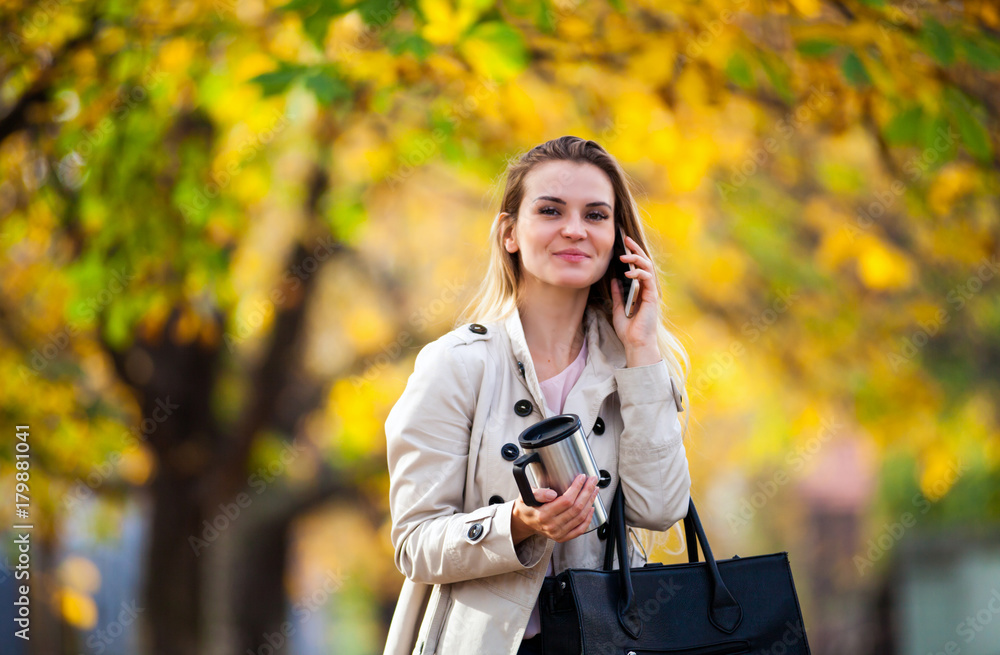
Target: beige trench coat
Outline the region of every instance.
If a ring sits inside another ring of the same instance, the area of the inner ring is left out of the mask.
[[[554,413],[547,409],[524,336],[518,311],[505,321],[461,326],[420,349],[413,372],[385,424],[390,485],[391,536],[396,566],[405,577],[385,645],[385,655],[516,655],[551,557],[554,574],[568,568],[601,568],[605,541],[596,529],[560,545],[538,534],[514,546],[511,534],[511,513],[518,490],[512,474],[512,460],[522,453],[517,441],[522,430]],[[562,413],[578,414],[599,468],[609,472],[612,481],[598,492],[608,509],[621,475],[628,525],[664,531],[687,514],[690,480],[678,413],[683,403],[664,362],[626,369],[625,352],[610,322],[588,307],[584,319],[589,354],[583,373],[567,397]],[[630,566],[641,566],[646,561],[629,540]]]

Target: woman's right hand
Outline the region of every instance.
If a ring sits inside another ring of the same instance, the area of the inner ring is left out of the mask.
[[[520,496],[516,498],[512,513],[512,536],[515,544],[535,534],[540,534],[559,543],[568,541],[586,532],[592,519],[594,502],[598,492],[596,475],[588,477],[581,473],[574,480],[570,487],[559,497],[554,490],[546,488],[533,490],[535,499],[543,504],[536,508],[524,503]]]

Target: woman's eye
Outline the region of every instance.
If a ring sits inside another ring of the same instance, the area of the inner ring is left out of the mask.
[[[588,214],[588,218],[595,220],[604,220],[609,217],[604,213],[595,211]],[[539,210],[539,213],[543,214],[554,215],[558,214],[558,210],[556,208],[549,206],[551,207],[544,207]]]

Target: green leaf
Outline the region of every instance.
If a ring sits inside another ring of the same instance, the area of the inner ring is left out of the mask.
[[[617,11],[624,14],[626,11],[626,6],[624,0],[609,0],[609,4]]]
[[[393,97],[396,90],[388,87],[376,89],[372,94],[370,105],[373,110],[379,114],[386,114],[392,106]]]
[[[311,41],[321,50],[323,50],[327,31],[332,17],[327,11],[321,8],[321,9],[307,16],[303,16],[302,22],[304,31]]]
[[[132,327],[142,315],[141,299],[134,297],[125,297],[117,299],[106,307],[105,314],[104,338],[114,347],[119,350],[123,350],[131,343],[134,336]]]
[[[771,56],[763,56],[758,59],[768,78],[778,95],[788,103],[792,103],[795,95],[789,84],[791,73],[785,61],[780,58]]]
[[[295,11],[300,14],[304,31],[309,38],[319,49],[323,48],[329,24],[332,19],[357,8],[365,15],[366,5],[373,0],[357,5],[344,6],[340,0],[292,0],[278,9],[282,11]]]
[[[377,26],[384,27],[390,24],[395,18],[402,4],[396,0],[365,0],[356,6],[359,11],[365,23],[370,26]],[[337,12],[338,14],[347,12]]]
[[[350,244],[356,243],[360,231],[367,219],[367,211],[364,203],[355,190],[349,189],[342,193],[330,194],[326,206],[321,215],[329,227],[332,235],[338,240]]]
[[[885,0],[858,0],[863,4],[867,6],[874,7],[883,7],[886,5]]]
[[[965,60],[972,66],[984,71],[993,71],[1000,70],[1000,52],[987,40],[982,44],[970,37],[959,37],[959,43]]]
[[[726,66],[726,74],[732,81],[741,87],[748,90],[755,88],[755,81],[753,72],[745,56],[739,52],[734,52],[730,57]]]
[[[966,148],[972,156],[983,163],[989,163],[992,158],[992,148],[989,133],[973,112],[970,101],[958,90],[952,87],[946,87],[944,91],[945,102],[954,125],[958,131]]]
[[[926,168],[926,163],[932,164],[932,168],[936,168],[946,161],[953,159],[958,146],[957,142],[961,135],[952,135],[951,125],[946,116],[925,113],[921,122],[919,139],[925,154],[916,163],[920,164],[921,169]],[[933,150],[933,161],[929,158]]]
[[[814,57],[819,58],[828,56],[838,49],[838,43],[820,39],[811,39],[802,41],[796,45],[797,51],[802,55],[808,57]]]
[[[339,99],[346,99],[352,97],[352,92],[349,86],[342,80],[338,77],[327,72],[319,70],[312,73],[304,79],[306,88],[313,92],[319,102],[325,105],[329,105]]]
[[[914,105],[896,114],[883,128],[883,135],[889,144],[896,145],[907,143],[916,143],[919,135],[923,110],[920,105]]]
[[[527,51],[521,33],[510,25],[500,21],[490,21],[476,24],[458,44],[461,53],[477,72],[492,79],[505,80],[519,73],[527,64]]]
[[[847,53],[842,63],[841,68],[846,80],[853,86],[859,88],[871,84],[871,80],[863,63],[854,51]]]
[[[417,33],[408,33],[394,32],[387,34],[384,40],[388,46],[391,53],[398,56],[406,52],[412,52],[421,62],[434,52],[434,46]]]
[[[536,7],[535,22],[536,26],[543,32],[552,35],[555,31],[555,11],[551,0],[542,0],[534,5]]]
[[[936,61],[944,66],[949,66],[954,62],[955,56],[955,50],[950,36],[947,31],[941,23],[932,18],[928,18],[923,26],[922,35],[925,44]]]
[[[303,69],[301,66],[295,66],[281,63],[278,70],[256,76],[249,81],[258,84],[262,89],[264,97],[284,92],[301,73]]]
[[[280,11],[291,11],[308,10],[309,12],[314,11],[318,6],[321,0],[291,0],[290,2],[277,8]]]

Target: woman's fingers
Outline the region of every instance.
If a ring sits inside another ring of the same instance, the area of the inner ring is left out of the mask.
[[[588,477],[580,475],[587,482],[577,489],[577,494],[571,505],[561,513],[557,519],[559,527],[558,531],[562,532],[562,539],[567,540],[580,534],[579,527],[589,522],[595,497],[597,492],[597,478],[593,476]],[[575,485],[580,480],[574,480]]]
[[[631,255],[625,255],[624,261],[628,262],[631,261],[637,268],[631,277],[642,280],[646,280],[655,290],[656,284],[651,261],[646,254],[631,237],[626,237],[628,247],[631,251]]]
[[[533,489],[533,495],[537,502],[546,503],[553,501],[559,495],[554,490],[547,488],[542,488],[538,489]]]
[[[579,474],[564,493],[554,500],[545,501],[544,492],[556,493],[548,489],[537,489],[533,490],[537,500],[545,503],[540,507],[532,507],[526,515],[536,532],[561,543],[586,532],[594,512],[593,506],[598,494],[597,477]]]
[[[569,526],[567,531],[560,540],[563,542],[567,541],[585,533],[587,530],[591,521],[594,512],[593,507],[590,507],[573,525]]]

